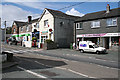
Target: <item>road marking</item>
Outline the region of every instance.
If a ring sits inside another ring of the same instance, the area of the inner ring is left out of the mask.
[[[74,71],[70,69],[60,67],[56,67],[54,68],[59,69],[66,70],[79,75],[90,78],[97,78],[95,77],[91,77],[87,75]],[[34,61],[37,63],[47,67],[52,67],[54,66],[46,65],[37,61]]]
[[[18,68],[25,71],[26,72],[31,74],[40,78],[48,78],[37,73],[33,72],[29,70],[27,70],[19,66],[17,66]]]

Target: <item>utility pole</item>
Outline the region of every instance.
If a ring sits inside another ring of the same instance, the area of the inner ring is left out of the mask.
[[[6,21],[4,22],[5,28],[5,44],[6,42]]]

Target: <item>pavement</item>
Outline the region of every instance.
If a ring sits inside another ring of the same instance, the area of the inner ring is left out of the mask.
[[[2,62],[2,70],[3,70],[7,69],[16,65],[18,65],[19,61],[16,57],[13,57],[13,61],[8,62],[10,61],[8,61]]]

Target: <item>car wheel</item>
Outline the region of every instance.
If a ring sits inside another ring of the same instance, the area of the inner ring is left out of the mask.
[[[98,54],[101,52],[97,51],[95,52]]]
[[[80,50],[81,53],[84,53],[84,50]]]

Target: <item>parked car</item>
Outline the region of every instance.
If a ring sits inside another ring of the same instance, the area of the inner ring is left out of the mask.
[[[7,39],[7,43],[10,45],[17,45],[18,42],[15,38],[11,37]]]
[[[99,47],[96,45],[94,45],[96,44],[91,42],[91,41],[80,41],[79,44],[79,48],[80,52],[83,52],[81,53],[86,52],[96,52],[97,54],[102,53],[106,53],[106,49],[103,47]]]

